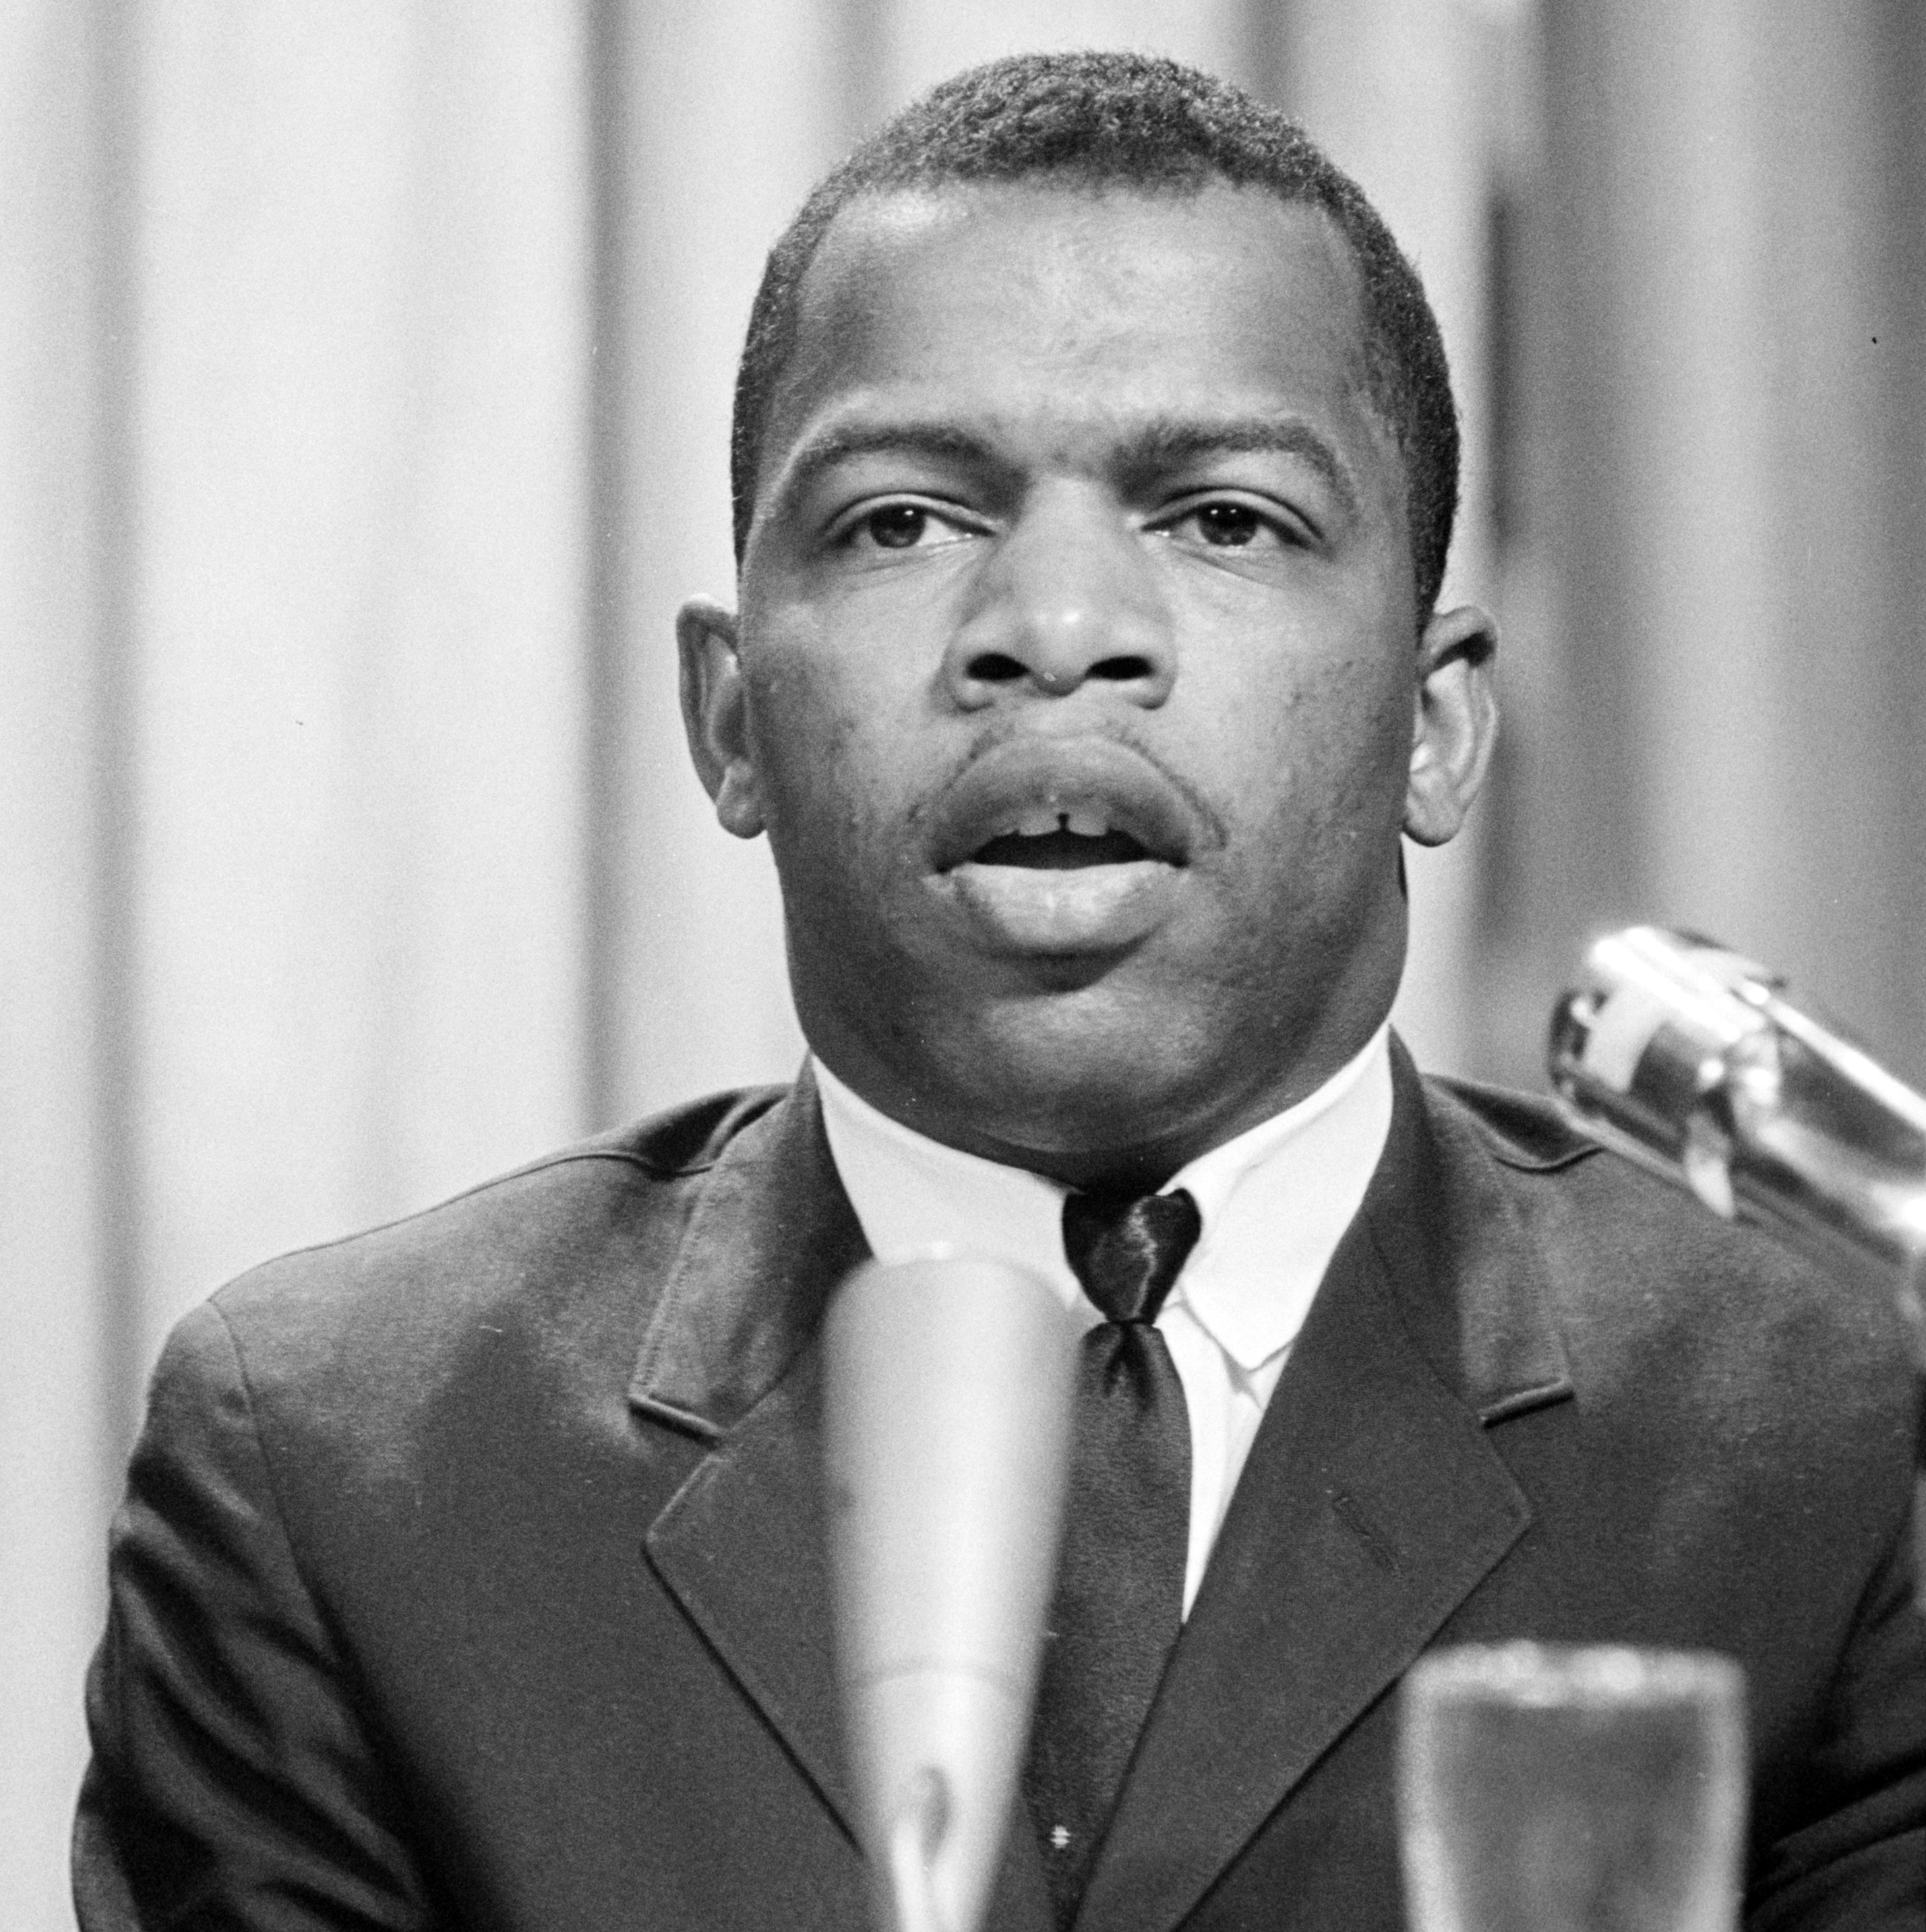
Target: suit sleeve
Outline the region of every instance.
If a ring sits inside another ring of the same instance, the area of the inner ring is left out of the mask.
[[[228,1932],[422,1932],[442,1924],[410,1850],[401,1793],[356,1701],[352,1672],[322,1607],[302,1578],[274,1494],[241,1363],[225,1321],[211,1304],[182,1322],[164,1353],[110,1546],[108,1625],[89,1673],[87,1707],[94,1755],[82,1786],[74,1842],[75,1898],[82,1932],[166,1932],[191,1927]]]
[[[1749,1900],[1747,1932],[1918,1932],[1926,1925],[1926,1599],[1921,1596],[1920,1536],[1926,1532],[1926,1490],[1921,1490],[1864,1594],[1834,1687],[1825,1734],[1810,1767],[1811,1790],[1827,1796],[1820,1814],[1774,1846]]]

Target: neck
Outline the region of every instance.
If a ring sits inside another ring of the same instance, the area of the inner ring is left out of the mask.
[[[1101,1109],[1040,1107],[1012,1119],[1007,1093],[980,1107],[937,1103],[927,1086],[920,1090],[889,1077],[866,1057],[811,1042],[819,1063],[877,1112],[932,1141],[998,1165],[1019,1168],[1081,1191],[1138,1195],[1156,1191],[1197,1159],[1310,1098],[1360,1055],[1382,1027],[1382,1018],[1360,1037],[1295,1063],[1285,1077],[1255,1082],[1236,1094],[1216,1093],[1213,1105],[1190,1118],[1148,1122],[1118,1106]]]

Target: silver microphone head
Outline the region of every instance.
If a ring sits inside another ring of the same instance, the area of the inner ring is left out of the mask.
[[[1825,1263],[1894,1288],[1923,1364],[1926,1358],[1926,1100],[1852,1042],[1789,1000],[1779,976],[1710,940],[1682,932],[1642,926],[1600,938],[1586,954],[1580,982],[1554,1008],[1549,1051],[1550,1078],[1565,1113],[1583,1132],[1690,1190],[1714,1212],[1769,1226]]]
[[[872,1868],[877,1924],[882,1932],[977,1932],[986,1915],[1018,1785],[1055,1572],[1070,1442],[1078,1335],[1060,1300],[1041,1279],[998,1262],[949,1258],[865,1264],[838,1291],[825,1322],[824,1423],[838,1670],[861,1838]]]

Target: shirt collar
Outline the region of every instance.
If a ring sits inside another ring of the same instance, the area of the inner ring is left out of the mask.
[[[1392,1097],[1387,1024],[1355,1056],[1310,1096],[1192,1161],[1167,1184],[1191,1192],[1202,1219],[1200,1239],[1172,1293],[1242,1371],[1253,1372],[1292,1341],[1340,1238],[1357,1211],[1388,1135]],[[1062,1184],[940,1144],[892,1119],[860,1098],[818,1060],[814,1064],[825,1129],[837,1168],[872,1252],[884,1262],[968,1255],[1004,1261],[1042,1274],[1081,1315],[1097,1320],[1065,1260],[1061,1234]]]

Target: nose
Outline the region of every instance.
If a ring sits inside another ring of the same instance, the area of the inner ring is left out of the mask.
[[[958,704],[977,710],[1018,692],[1063,698],[1094,682],[1146,708],[1162,704],[1172,688],[1177,668],[1173,628],[1144,538],[1097,489],[1070,485],[1036,491],[994,544],[946,651],[943,674]]]

